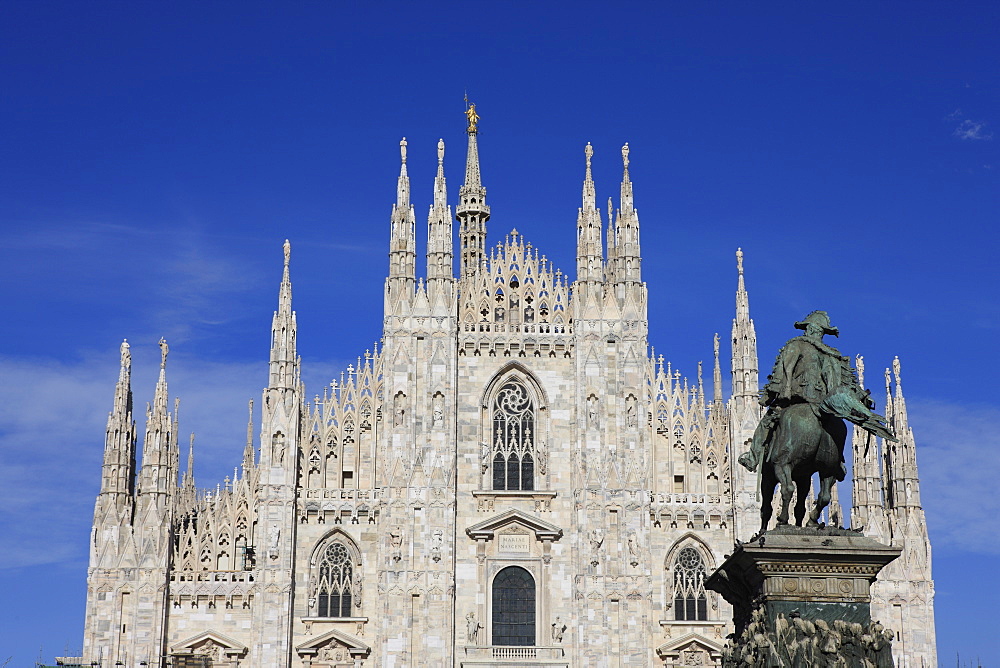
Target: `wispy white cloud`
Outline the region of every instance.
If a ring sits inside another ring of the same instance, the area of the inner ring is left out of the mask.
[[[922,503],[928,518],[932,539],[937,550],[1000,554],[1000,533],[985,529],[994,525],[1000,510],[1000,497],[996,493],[997,482],[1000,478],[1000,434],[995,426],[1000,422],[1000,408],[982,405],[958,405],[940,401],[909,401],[908,410],[917,443],[917,455],[921,481]]]
[[[0,569],[52,563],[85,561],[94,502],[99,486],[105,424],[118,374],[117,350],[71,362],[49,359],[0,357],[0,406],[0,462],[0,507],[7,509],[0,517],[0,535],[4,536],[4,556]],[[173,346],[166,371],[171,397],[180,396],[181,467],[185,466],[189,433],[195,432],[195,473],[199,486],[214,487],[241,462],[246,433],[248,399],[255,398],[255,414],[259,415],[259,394],[267,379],[267,359],[250,362],[225,362],[200,360],[185,354],[183,346]],[[133,346],[133,374],[134,414],[138,429],[138,449],[141,454],[145,403],[151,401],[159,366],[159,351],[153,344]],[[307,389],[311,395],[319,392],[348,362],[339,364],[307,362]],[[255,432],[259,430],[259,420],[255,416]]]
[[[973,121],[969,119],[964,119],[952,133],[958,138],[964,140],[987,141],[993,139],[993,132],[987,129],[987,123],[980,121]]]
[[[958,108],[945,116],[945,120],[950,122],[959,121],[958,125],[953,132],[953,136],[965,141],[988,141],[992,139],[993,135],[992,131],[987,128],[988,124],[984,121],[975,121],[971,119],[965,118],[962,109]]]

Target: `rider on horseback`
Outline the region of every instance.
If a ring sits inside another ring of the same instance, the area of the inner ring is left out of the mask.
[[[804,403],[810,404],[817,417],[824,415],[846,419],[874,434],[890,440],[896,440],[882,417],[871,411],[874,405],[869,392],[860,387],[856,373],[846,357],[840,355],[839,351],[823,342],[822,337],[827,334],[839,336],[839,330],[831,325],[828,314],[823,311],[814,311],[795,324],[796,329],[804,330],[804,334],[788,341],[780,351],[767,383],[761,392],[760,404],[769,408],[755,430],[749,449],[738,458],[739,463],[749,470],[757,471],[764,459],[764,451],[785,409],[790,405]],[[841,456],[841,466],[846,476],[846,469]]]

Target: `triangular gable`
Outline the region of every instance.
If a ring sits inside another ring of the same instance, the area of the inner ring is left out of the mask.
[[[723,646],[712,641],[697,633],[690,633],[675,639],[671,639],[656,648],[657,654],[662,657],[673,655],[676,656],[693,645],[707,652],[714,657],[720,654]]]
[[[367,656],[370,652],[370,647],[357,638],[337,629],[333,629],[324,633],[296,646],[296,652],[302,655],[309,655],[314,654],[331,640],[334,640],[346,646],[351,656]]]
[[[171,648],[171,654],[181,654],[190,653],[196,645],[198,645],[206,640],[210,640],[216,644],[222,646],[226,654],[243,654],[249,649],[245,645],[213,631],[205,631],[175,644]]]
[[[537,540],[547,540],[552,541],[560,539],[564,531],[557,526],[516,509],[511,509],[501,514],[478,523],[466,529],[467,535],[476,540],[493,539],[496,531],[503,527],[516,522],[528,528],[534,532]]]

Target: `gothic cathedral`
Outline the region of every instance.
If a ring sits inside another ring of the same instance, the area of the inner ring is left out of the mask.
[[[731,609],[703,583],[740,539],[747,540],[757,529],[756,477],[735,462],[761,416],[756,341],[740,251],[731,346],[732,394],[724,398],[717,336],[711,386],[684,378],[648,345],[647,287],[641,272],[640,236],[626,147],[618,208],[608,203],[606,229],[596,199],[589,143],[577,231],[576,280],[556,268],[515,229],[493,248],[485,243],[490,212],[480,174],[477,117],[470,109],[465,176],[453,217],[444,179],[444,143],[439,141],[437,174],[427,227],[426,279],[416,279],[415,227],[404,142],[391,229],[381,342],[310,403],[300,377],[287,241],[255,448],[253,403],[241,471],[214,490],[197,490],[190,468],[180,477],[177,413],[169,408],[166,343],[138,463],[128,344],[122,344],[120,373],[108,426],[91,543],[83,664],[191,667],[434,668],[525,666],[630,667],[717,665],[731,627]],[[854,456],[852,524],[878,540],[904,548],[873,589],[873,615],[895,631],[896,666],[936,665],[930,547],[919,492],[914,439],[908,424],[897,359],[886,373],[887,414],[900,442],[869,444],[877,456]],[[458,222],[458,276],[454,271],[454,220]],[[828,521],[845,523],[835,499]]]

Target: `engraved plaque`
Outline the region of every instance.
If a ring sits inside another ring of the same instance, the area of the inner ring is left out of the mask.
[[[530,549],[530,536],[526,534],[500,534],[498,537],[499,542],[498,547],[501,552],[529,553]]]

